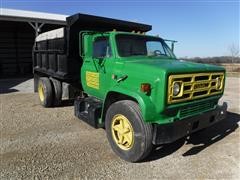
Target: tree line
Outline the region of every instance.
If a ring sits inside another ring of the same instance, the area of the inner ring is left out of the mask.
[[[219,57],[204,57],[206,58],[198,57],[190,58],[186,57],[180,58],[178,59],[183,59],[183,60],[195,62],[200,63],[218,64],[227,63],[240,63],[240,57],[226,56],[221,56]]]

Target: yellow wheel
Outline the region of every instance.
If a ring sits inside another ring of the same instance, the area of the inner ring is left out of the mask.
[[[38,90],[39,98],[41,102],[44,102],[44,88],[42,83],[39,83],[38,86]]]
[[[121,114],[118,114],[113,117],[111,129],[112,131],[112,135],[115,142],[120,148],[124,150],[128,150],[131,149],[134,143],[134,132],[132,126],[130,122],[125,116]]]
[[[143,117],[142,119],[141,111],[137,103],[133,101],[129,100],[121,100],[110,105],[110,106],[107,110],[105,118],[105,128],[108,140],[113,150],[118,156],[127,161],[134,162],[141,161],[151,153],[152,145],[152,139],[153,135],[152,130],[152,124],[144,122]]]
[[[53,93],[52,86],[50,81],[49,78],[43,77],[39,79],[38,86],[38,93],[40,102],[42,106],[46,107],[50,107],[52,105]]]

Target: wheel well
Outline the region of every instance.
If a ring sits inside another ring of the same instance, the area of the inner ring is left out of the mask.
[[[109,106],[114,103],[121,100],[131,100],[137,103],[138,103],[136,99],[130,96],[116,92],[109,92],[107,95],[106,99],[105,99],[103,112],[102,117],[103,121],[105,121],[105,118],[106,112]]]

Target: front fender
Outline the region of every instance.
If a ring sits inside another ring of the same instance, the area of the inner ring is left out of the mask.
[[[115,92],[132,97],[134,99],[138,102],[141,112],[143,118],[146,122],[154,120],[154,119],[156,116],[156,108],[152,101],[151,101],[150,97],[143,93],[139,92],[134,92],[129,90],[122,87],[117,86],[117,87],[112,88],[109,92]]]

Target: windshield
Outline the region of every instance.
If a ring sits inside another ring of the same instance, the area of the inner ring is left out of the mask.
[[[175,58],[175,56],[167,45],[162,39],[155,37],[144,36],[138,35],[134,35],[120,34],[116,36],[116,40],[118,49],[118,52],[121,57],[138,56],[147,56],[164,57]]]

